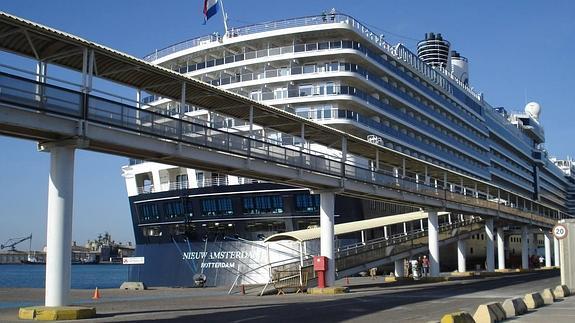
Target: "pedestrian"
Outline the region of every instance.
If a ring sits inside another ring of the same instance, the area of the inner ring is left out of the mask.
[[[369,272],[372,280],[374,280],[376,276],[377,272],[377,268],[375,267],[374,267],[370,269]]]
[[[420,274],[419,261],[416,259],[414,259],[409,262],[411,262],[411,266],[412,274],[414,280],[419,280],[420,278]]]
[[[422,263],[423,275],[427,277],[429,274],[429,260],[426,255],[424,255],[422,261]]]

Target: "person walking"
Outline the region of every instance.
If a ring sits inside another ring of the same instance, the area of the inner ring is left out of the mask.
[[[423,276],[424,275],[426,278],[429,274],[429,260],[426,255],[424,255],[422,261]]]

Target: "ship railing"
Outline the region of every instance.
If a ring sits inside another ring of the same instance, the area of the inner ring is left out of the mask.
[[[206,187],[219,186],[229,186],[249,184],[256,183],[261,183],[265,181],[260,180],[245,178],[239,178],[238,181],[230,181],[227,176],[220,178],[205,178],[200,181],[195,181],[196,185],[191,181],[172,182],[156,185],[147,185],[138,187],[138,194],[154,193],[159,192],[178,190],[198,188]]]
[[[395,73],[404,73],[399,71],[395,62],[390,62],[364,46],[358,47],[355,45],[355,41],[341,40],[337,41],[311,42],[279,47],[274,47],[251,51],[234,55],[227,56],[197,63],[181,66],[176,68],[177,72],[184,73],[200,71],[205,68],[240,61],[288,53],[331,50],[355,50],[375,61],[381,65],[392,70]],[[289,71],[292,75],[300,72],[300,67],[292,67],[285,69],[280,69],[279,74],[273,70],[229,76],[216,79],[210,79],[202,76],[201,80],[216,86],[225,85],[241,81],[248,81],[273,77],[274,74],[279,75],[285,74]],[[465,113],[459,113],[458,109],[453,109],[454,105],[436,92],[431,90],[427,87],[422,87],[420,83],[409,77],[404,79],[412,85],[446,106],[465,119],[475,123],[472,117]],[[376,81],[378,85],[399,94],[386,83],[377,78],[370,76],[369,81]],[[471,107],[474,111],[481,115],[481,108],[478,104]],[[312,70],[312,66],[303,66],[304,73]],[[422,63],[427,70],[432,71],[434,70],[426,64]],[[152,99],[146,98],[147,102]],[[334,68],[333,63],[330,68]]]
[[[128,104],[123,101],[88,94],[4,73],[0,73],[0,100],[25,108],[57,114],[63,117],[83,118],[87,121],[114,128],[120,131],[135,132],[143,136],[147,136],[194,146],[217,150],[229,154],[262,160],[338,178],[344,177],[349,180],[376,185],[383,188],[408,192],[430,197],[438,201],[445,200],[470,205],[499,210],[499,204],[464,195],[447,194],[447,191],[415,181],[396,177],[380,171],[349,162],[342,163],[341,157],[328,155],[324,152],[302,147],[285,146],[251,138],[243,134],[227,132],[185,120],[171,117],[138,108],[132,104]],[[523,218],[531,219],[539,214],[526,214],[516,209],[513,214],[519,212]]]
[[[344,23],[349,25],[364,37],[385,52],[402,61],[411,67],[427,79],[440,86],[449,93],[452,92],[450,88],[451,84],[455,84],[474,99],[481,103],[482,101],[481,95],[476,93],[468,86],[460,81],[447,71],[437,71],[426,64],[414,54],[402,45],[396,46],[392,46],[384,40],[384,35],[372,31],[363,24],[352,17],[344,14],[334,13],[325,13],[321,15],[311,16],[275,21],[235,28],[231,28],[226,36],[231,38],[246,35],[289,28],[324,24],[329,23]],[[147,61],[152,62],[158,59],[183,50],[215,42],[221,42],[222,38],[218,34],[213,34],[184,41],[146,55],[143,59]],[[454,80],[449,82],[447,79]]]
[[[349,16],[340,14],[326,14],[322,15],[295,18],[256,24],[240,27],[233,27],[229,29],[227,37],[231,38],[241,36],[258,33],[283,29],[297,27],[316,25],[330,23],[334,23],[347,22],[350,18]],[[183,50],[210,43],[223,41],[221,36],[216,33],[209,35],[195,38],[178,43],[156,51],[147,55],[142,59],[151,62],[166,56]]]

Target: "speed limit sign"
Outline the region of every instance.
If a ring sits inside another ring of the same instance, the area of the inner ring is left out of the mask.
[[[554,237],[558,239],[562,239],[566,237],[568,232],[566,226],[565,226],[561,224],[557,224],[553,229],[553,233]]]

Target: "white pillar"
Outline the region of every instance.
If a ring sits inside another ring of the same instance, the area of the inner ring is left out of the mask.
[[[560,259],[559,240],[554,237],[553,241],[554,247],[554,266],[558,267],[559,265],[560,267]]]
[[[505,269],[505,250],[504,233],[503,229],[501,227],[497,229],[497,245],[498,257],[497,255],[498,261],[498,269],[503,270],[501,269]]]
[[[46,274],[45,293],[45,306],[64,306],[69,304],[69,294],[71,283],[71,255],[72,233],[73,199],[74,153],[74,148],[54,146],[50,148],[51,161],[50,166],[48,197],[47,236]]]
[[[395,277],[404,277],[405,273],[404,272],[404,259],[394,260],[394,273]]]
[[[321,255],[327,257],[328,261],[328,269],[325,274],[326,286],[327,287],[333,286],[335,279],[335,263],[334,240],[334,198],[335,194],[332,192],[320,192],[320,219],[321,235],[320,239],[321,247]]]
[[[495,268],[494,265],[494,237],[493,220],[494,219],[490,218],[485,220],[486,243],[486,270],[489,272],[493,272]]]
[[[522,249],[521,253],[522,261],[522,268],[525,269],[529,269],[529,257],[528,253],[529,249],[528,236],[528,229],[527,225],[523,225],[522,228],[521,243]]]
[[[466,270],[466,241],[462,239],[457,240],[457,245],[458,265],[458,272],[465,272]]]
[[[438,233],[438,216],[437,212],[428,212],[428,246],[429,250],[430,272],[430,277],[438,277],[440,272],[439,259]]]
[[[551,238],[549,233],[545,232],[544,235],[544,239],[545,259],[545,267],[551,267],[552,264],[551,259]]]

